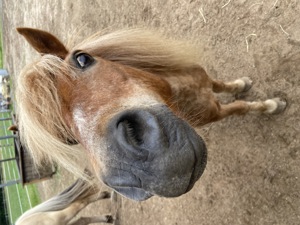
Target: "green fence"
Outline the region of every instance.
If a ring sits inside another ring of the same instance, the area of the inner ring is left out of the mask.
[[[3,199],[5,208],[3,210],[5,216],[8,217],[9,224],[14,224],[17,218],[26,211],[39,203],[39,196],[37,190],[36,185],[25,185],[23,188],[22,184],[15,184],[6,187],[2,189],[2,193],[4,194],[5,198]],[[10,160],[1,163],[0,167],[1,175],[1,184],[9,183],[13,183],[13,181],[20,179],[19,171],[17,165],[16,160]],[[6,138],[0,140],[0,160],[10,159],[15,157],[15,153],[13,141],[13,138]],[[8,118],[11,116],[9,112],[0,113],[0,137],[6,137],[12,135],[11,131],[8,131],[7,128],[12,124],[12,120],[1,120],[1,118]]]

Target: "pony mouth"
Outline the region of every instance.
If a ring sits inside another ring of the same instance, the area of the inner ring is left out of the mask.
[[[127,198],[132,199],[136,201],[143,201],[148,199],[152,197],[154,195],[149,192],[148,192],[141,188],[136,187],[118,186],[117,187],[113,187],[114,190],[123,196]]]

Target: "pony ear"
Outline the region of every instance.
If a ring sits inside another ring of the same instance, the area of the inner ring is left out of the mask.
[[[56,37],[49,33],[48,32],[36,29],[28,28],[17,28],[18,33],[24,36],[25,38],[34,49],[42,55],[47,54],[49,54],[57,56],[63,59],[65,58],[68,53],[68,51],[62,42],[56,38]]]

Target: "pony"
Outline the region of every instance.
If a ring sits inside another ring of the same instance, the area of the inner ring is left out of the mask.
[[[18,117],[22,141],[32,153],[37,163],[42,161],[57,162],[78,176],[78,160],[87,159],[98,179],[125,197],[138,201],[145,200],[153,196],[176,197],[188,192],[203,173],[206,165],[207,153],[205,142],[196,132],[196,128],[235,114],[244,115],[248,113],[267,114],[278,114],[286,108],[286,102],[278,98],[250,102],[239,100],[226,104],[221,104],[213,93],[225,92],[234,94],[247,91],[252,87],[252,80],[247,76],[228,82],[212,79],[198,63],[199,53],[192,45],[185,42],[166,38],[158,33],[137,28],[130,28],[109,33],[97,33],[73,47],[66,47],[58,38],[46,31],[30,28],[17,28],[17,30],[42,57],[25,67],[17,79],[16,98],[19,112]]]
[[[99,190],[96,186],[91,185],[91,183],[81,179],[77,179],[76,182],[69,187],[61,193],[38,205],[24,213],[15,223],[17,225],[82,225],[86,225],[92,223],[113,223],[113,217],[110,215],[99,216],[89,217],[83,217],[75,218],[76,215],[89,204],[98,200],[110,198],[110,193],[105,191],[100,193]]]

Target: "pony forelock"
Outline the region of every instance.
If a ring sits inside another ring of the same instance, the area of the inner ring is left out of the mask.
[[[49,55],[45,55],[38,61],[26,67],[18,77],[16,91],[18,123],[22,143],[27,147],[38,167],[45,163],[57,163],[62,165],[73,173],[81,176],[83,171],[76,165],[76,161],[84,156],[81,148],[68,145],[67,140],[74,139],[72,133],[66,125],[62,116],[61,104],[61,100],[57,90],[56,82],[58,78],[63,79],[71,78],[72,74],[68,65],[58,57]]]

